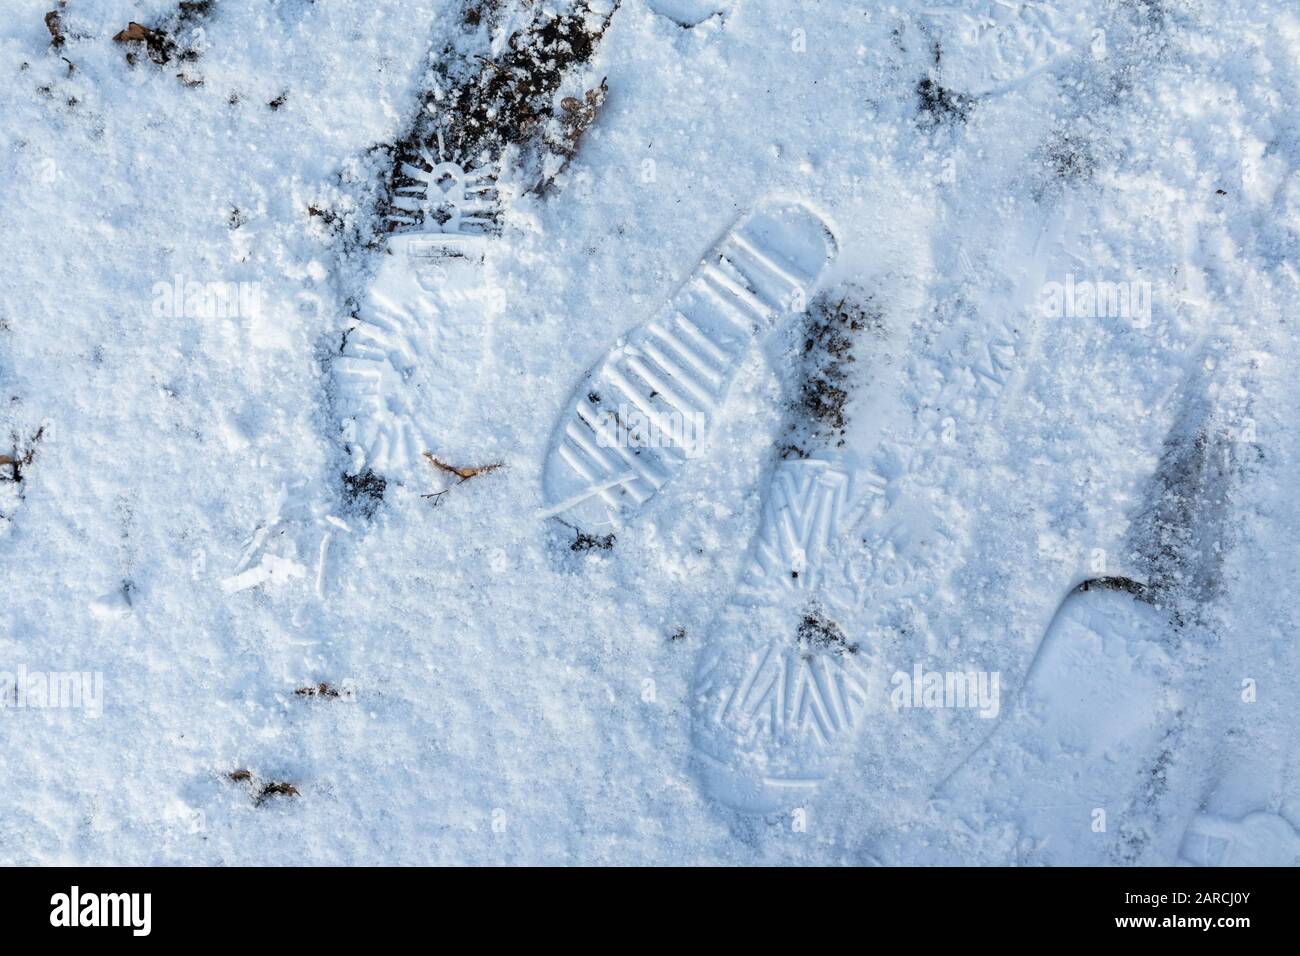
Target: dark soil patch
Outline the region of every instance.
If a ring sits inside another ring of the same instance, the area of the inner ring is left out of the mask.
[[[792,419],[778,448],[782,458],[807,458],[817,447],[832,443],[840,447],[848,424],[847,407],[851,392],[850,367],[856,361],[854,350],[862,333],[878,333],[883,327],[883,315],[868,298],[846,293],[831,298],[823,295],[811,304],[805,320],[797,377],[789,404]]]
[[[1063,130],[1056,133],[1042,145],[1039,151],[1039,182],[1036,186],[1036,194],[1041,195],[1059,187],[1088,183],[1093,179],[1100,162],[1096,140],[1088,132],[1080,130]]]
[[[401,188],[420,188],[424,183],[403,170],[407,166],[428,172],[437,161],[453,161],[468,169],[495,164],[509,146],[521,149],[519,159],[541,189],[570,158],[604,97],[604,82],[580,99],[565,97],[568,107],[553,101],[567,75],[589,63],[612,15],[596,15],[581,0],[569,11],[551,17],[539,4],[531,23],[511,35],[502,53],[494,59],[479,55],[468,60],[456,54],[459,43],[450,43],[434,59],[431,70],[436,82],[422,94],[415,119],[391,150],[395,162],[386,185],[381,211],[390,231],[401,226],[420,226],[423,216],[395,206],[392,200]],[[467,6],[462,27],[467,34],[477,34],[483,49],[494,4],[475,1]],[[559,167],[547,174],[545,154],[559,157]]]
[[[823,615],[816,607],[808,609],[797,628],[797,641],[805,647],[832,651],[839,654],[857,654],[858,644],[850,643],[836,623]]]
[[[974,104],[973,98],[942,86],[935,80],[927,75],[919,81],[916,87],[921,126],[932,129],[944,125],[964,124]]]
[[[592,550],[610,551],[614,546],[617,537],[613,532],[605,535],[594,535],[578,530],[575,540],[571,543],[571,550],[575,552],[584,552]]]
[[[386,479],[367,468],[364,472],[354,475],[345,474],[342,476],[344,496],[346,502],[350,509],[368,519],[374,515],[383,500],[386,489]]]
[[[45,13],[44,22],[51,37],[50,46],[56,49],[62,47],[66,40],[60,11],[66,6],[61,2],[57,9]]]

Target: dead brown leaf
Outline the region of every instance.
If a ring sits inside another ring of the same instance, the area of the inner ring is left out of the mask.
[[[112,38],[117,42],[147,42],[156,35],[155,31],[139,23],[131,21],[127,28],[121,31]]]
[[[62,30],[62,24],[59,10],[54,10],[45,14],[44,21],[51,36],[51,44],[55,47],[61,47],[65,41],[65,37]]]

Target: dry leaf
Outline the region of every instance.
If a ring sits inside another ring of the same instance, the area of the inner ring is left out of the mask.
[[[59,11],[55,10],[45,14],[44,21],[52,38],[52,45],[56,47],[61,47],[64,43],[65,39],[62,30],[61,18]]]
[[[131,21],[126,29],[121,31],[113,37],[114,41],[119,42],[130,42],[134,41],[143,42],[147,42],[155,32],[139,23]]]
[[[273,782],[268,784],[262,789],[255,802],[259,805],[267,798],[274,795],[295,796],[300,795],[296,787],[287,783]]]

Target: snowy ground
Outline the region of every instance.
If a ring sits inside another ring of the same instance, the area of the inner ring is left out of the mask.
[[[1300,16],[1289,3],[1134,0],[792,5],[771,0],[622,0],[592,57],[555,94],[580,97],[607,77],[608,92],[570,164],[540,193],[506,174],[500,232],[455,281],[486,292],[444,351],[445,327],[427,328],[402,411],[454,466],[503,465],[459,484],[423,462],[388,473],[382,499],[355,493],[359,471],[339,359],[385,256],[372,207],[387,145],[406,131],[441,51],[464,36],[462,0],[221,0],[184,31],[193,59],[128,63],[117,31],[177,16],[175,0],[67,0],[57,48],[44,20],[56,0],[12,0],[0,25],[0,224],[0,433],[0,682],[0,859],[9,863],[290,863],[1291,864],[1300,858],[1300,653],[1294,640],[1300,395],[1295,303],[1300,292]],[[815,211],[835,240],[814,301],[746,350],[702,452],[620,527],[611,547],[576,548],[542,481],[556,428],[584,375],[622,337],[659,312],[740,216],[772,199]],[[807,650],[804,662],[849,654],[866,690],[817,762],[820,782],[753,812],[734,808],[701,770],[701,662],[804,605],[751,613],[736,600],[792,435],[870,486],[860,517],[830,544],[814,598],[840,646]],[[828,437],[798,399],[818,364],[817,308],[847,300],[868,318],[848,335],[842,428]],[[996,675],[996,708],[964,707],[908,689],[916,673]],[[193,282],[249,283],[235,315],[183,307],[162,290]],[[489,58],[545,5],[512,0],[478,32]],[[95,673],[79,706],[41,707],[42,674]],[[1099,282],[1132,294],[1126,310],[1087,300]]]

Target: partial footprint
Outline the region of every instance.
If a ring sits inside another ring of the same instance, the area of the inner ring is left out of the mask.
[[[1073,591],[1055,616],[1028,676],[1022,696],[986,744],[946,782],[939,794],[940,805],[977,828],[980,818],[1012,822],[1018,833],[1022,862],[1056,865],[1109,865],[1139,862],[1152,837],[1172,742],[1179,726],[1177,701],[1169,687],[1174,664],[1167,652],[1170,624],[1166,615],[1122,589],[1093,589]]]
[[[1278,814],[1261,811],[1249,814],[1238,820],[1230,820],[1208,815],[1198,816],[1187,830],[1179,852],[1179,863],[1185,865],[1207,867],[1240,866],[1300,866],[1300,835],[1290,823]]]
[[[656,13],[672,21],[682,28],[689,29],[725,11],[729,5],[723,0],[646,0],[647,6]]]
[[[815,213],[799,203],[767,202],[739,221],[723,238],[667,304],[650,321],[632,331],[584,378],[557,427],[543,472],[544,493],[552,514],[587,532],[615,527],[639,510],[701,448],[725,398],[730,382],[755,338],[768,332],[783,316],[803,310],[827,264],[835,257],[838,248],[829,228]]]
[[[334,366],[345,442],[351,456],[350,477],[375,474],[400,483],[415,469],[425,473],[424,451],[457,459],[464,436],[456,428],[471,404],[482,400],[476,391],[491,355],[491,326],[503,303],[489,254],[493,237],[503,230],[502,191],[498,188],[507,152],[514,188],[527,179],[538,189],[551,182],[577,150],[580,135],[593,120],[605,86],[587,92],[585,110],[556,104],[560,90],[585,71],[618,4],[579,1],[561,10],[519,2],[474,9],[448,23],[451,35],[433,49],[418,110],[394,148],[397,161],[387,181],[382,206],[387,227],[398,232],[387,240],[385,253]]]
[[[393,235],[333,371],[345,415],[344,438],[352,458],[350,475],[369,470],[400,481],[425,452],[438,448],[447,422],[455,421],[482,369],[486,332],[503,299],[491,278],[487,258],[497,211],[496,175],[492,169],[468,170],[443,156],[436,159],[425,152],[422,168],[405,163],[402,170],[407,183],[393,200],[399,224],[422,223],[422,231]]]
[[[1091,41],[1086,22],[1086,11],[1074,5],[1047,0],[978,0],[973,3],[928,6],[923,13],[931,27],[936,45],[941,51],[942,63],[947,83],[973,95],[984,95],[1003,91],[1032,77]]]

